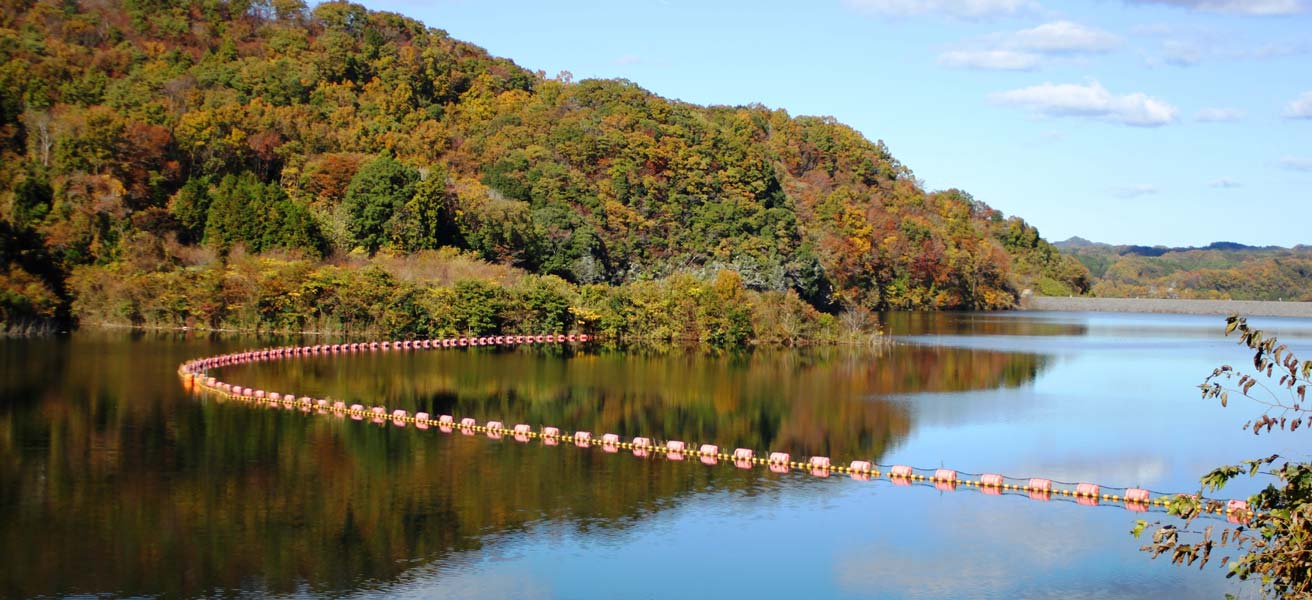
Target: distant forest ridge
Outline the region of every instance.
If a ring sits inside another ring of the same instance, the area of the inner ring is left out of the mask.
[[[704,339],[735,330],[729,339],[758,337],[757,325],[773,321],[753,312],[727,320],[714,306],[786,306],[811,331],[828,329],[838,315],[885,309],[998,309],[1012,306],[1022,288],[1063,296],[1089,290],[1088,270],[1041,238],[1036,229],[958,190],[926,191],[885,146],[828,117],[797,116],[761,106],[699,106],[661,98],[626,80],[585,80],[535,73],[410,18],[338,1],[309,6],[297,0],[101,0],[94,2],[3,1],[0,30],[0,317],[6,324],[35,318],[168,326],[387,332],[406,335],[483,332],[526,327],[605,328],[621,336],[662,310],[674,315],[656,337]],[[453,307],[492,306],[491,314],[451,317]]]
[[[1232,242],[1215,242],[1206,246],[1177,248],[1164,246],[1110,245],[1073,237],[1053,244],[1065,254],[1076,257],[1089,271],[1093,281],[1089,295],[1109,297],[1312,301],[1312,246],[1299,244],[1291,248],[1275,246],[1256,247]]]
[[[1299,252],[1312,251],[1312,246],[1301,244],[1296,245],[1291,248],[1273,245],[1263,246],[1253,246],[1235,242],[1223,241],[1217,241],[1204,246],[1173,247],[1161,245],[1148,246],[1142,245],[1117,245],[1091,241],[1078,236],[1074,236],[1065,240],[1051,243],[1057,248],[1064,251],[1076,251],[1096,248],[1102,250],[1111,250],[1118,254],[1133,254],[1141,256],[1159,256],[1172,252],[1185,252],[1195,250],[1256,251],[1290,251]]]

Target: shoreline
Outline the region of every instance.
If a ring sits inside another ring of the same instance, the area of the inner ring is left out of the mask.
[[[1231,300],[1154,299],[1142,298],[1047,297],[1034,296],[1025,300],[1017,310],[1021,312],[1110,312],[1160,314],[1222,315],[1239,314],[1245,316],[1312,318],[1312,302],[1298,302]]]

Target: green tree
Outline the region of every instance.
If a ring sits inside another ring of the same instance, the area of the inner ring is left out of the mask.
[[[446,168],[434,165],[423,179],[416,184],[414,194],[391,218],[388,224],[389,239],[394,248],[409,253],[458,244],[458,229],[455,221],[454,196],[448,188]]]
[[[352,179],[347,188],[344,203],[350,219],[347,226],[355,242],[372,254],[388,241],[388,224],[395,214],[414,198],[420,175],[417,170],[386,156],[380,156],[363,165]]]

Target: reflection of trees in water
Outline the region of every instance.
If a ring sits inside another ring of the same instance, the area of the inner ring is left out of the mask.
[[[197,594],[223,589],[293,591],[306,584],[314,591],[354,589],[370,580],[392,580],[412,564],[442,560],[452,552],[479,548],[488,534],[512,534],[543,520],[574,523],[578,528],[619,527],[701,489],[757,493],[765,471],[678,466],[568,447],[552,448],[342,422],[329,417],[305,418],[237,403],[197,402],[182,395],[171,369],[183,359],[213,352],[199,345],[146,340],[63,344],[41,346],[39,352],[7,353],[4,398],[21,389],[37,398],[0,403],[0,546],[9,563],[0,580],[0,596],[82,592]],[[876,396],[930,389],[977,389],[1008,385],[1039,369],[1034,356],[897,346],[875,355],[828,349],[803,352],[757,352],[730,358],[681,353],[636,356],[613,353],[582,353],[565,360],[529,352],[435,352],[296,361],[228,370],[222,375],[235,382],[258,378],[263,387],[319,395],[324,391],[401,407],[582,429],[813,454],[875,459],[911,430],[905,410]]]
[[[1006,335],[1033,336],[1082,336],[1088,334],[1088,327],[1082,322],[1062,322],[1058,316],[1020,317],[1004,313],[922,312],[886,312],[880,314],[880,322],[886,331],[895,335]]]

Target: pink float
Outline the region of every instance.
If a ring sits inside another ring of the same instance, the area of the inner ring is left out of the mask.
[[[988,487],[1001,488],[1004,484],[1004,480],[1002,476],[997,474],[983,474],[980,480],[982,485]]]
[[[704,464],[712,466],[718,464],[719,452],[718,446],[708,444],[704,444],[700,447],[701,461]]]
[[[890,470],[890,477],[895,478],[909,479],[913,476],[914,472],[910,466],[902,465],[895,465]]]
[[[957,472],[954,470],[941,468],[936,470],[934,477],[936,481],[956,483],[957,479]]]
[[[576,431],[573,435],[575,446],[584,447],[591,445],[591,433],[587,431]]]
[[[873,466],[870,461],[864,461],[859,460],[850,462],[849,469],[851,478],[860,481],[869,481]]]

